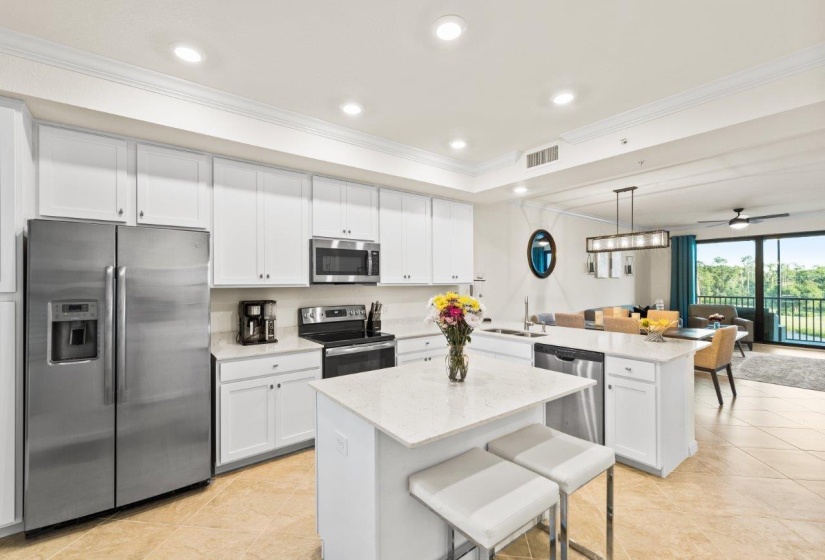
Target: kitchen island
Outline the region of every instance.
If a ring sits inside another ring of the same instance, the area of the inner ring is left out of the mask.
[[[474,447],[485,447],[489,441],[531,424],[544,422],[545,403],[575,393],[593,385],[595,381],[480,356],[472,357],[467,382],[452,385],[448,380],[443,361],[416,363],[354,375],[315,381],[309,385],[316,390],[317,416],[316,451],[318,531],[324,542],[324,558],[331,560],[355,558],[370,560],[389,558],[401,560],[423,560],[444,558],[448,532],[445,523],[409,495],[407,481],[411,474],[456,456]]]

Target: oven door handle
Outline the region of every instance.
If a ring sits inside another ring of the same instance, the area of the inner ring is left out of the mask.
[[[326,356],[335,357],[333,356],[347,355],[372,351],[393,348],[397,345],[394,340],[385,342],[370,344],[364,344],[352,346],[336,348],[333,348],[326,350]]]

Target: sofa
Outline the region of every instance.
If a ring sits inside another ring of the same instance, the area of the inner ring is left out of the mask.
[[[745,331],[749,334],[740,341],[748,344],[749,349],[753,350],[754,334],[754,324],[751,320],[739,317],[736,307],[729,305],[697,304],[693,304],[688,306],[688,327],[695,328],[707,328],[709,323],[708,316],[715,314],[723,315],[724,319],[719,322],[723,325],[737,326],[740,331]]]

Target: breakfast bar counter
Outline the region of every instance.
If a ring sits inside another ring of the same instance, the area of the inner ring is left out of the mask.
[[[464,383],[449,383],[443,362],[418,363],[312,382],[310,386],[316,391],[317,417],[316,446],[318,531],[324,541],[324,558],[331,560],[354,558],[373,560],[381,558],[425,560],[443,558],[448,532],[442,521],[409,495],[407,481],[411,474],[454,457],[474,447],[484,448],[489,441],[535,423],[545,423],[545,403],[591,387],[596,381],[474,355],[471,361],[468,377]]]

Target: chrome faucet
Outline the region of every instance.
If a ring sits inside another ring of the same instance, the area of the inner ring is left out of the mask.
[[[525,306],[524,311],[524,323],[523,330],[528,331],[530,326],[534,325],[534,323],[528,320],[529,314],[528,310],[529,304],[529,296],[526,296],[524,303]]]

